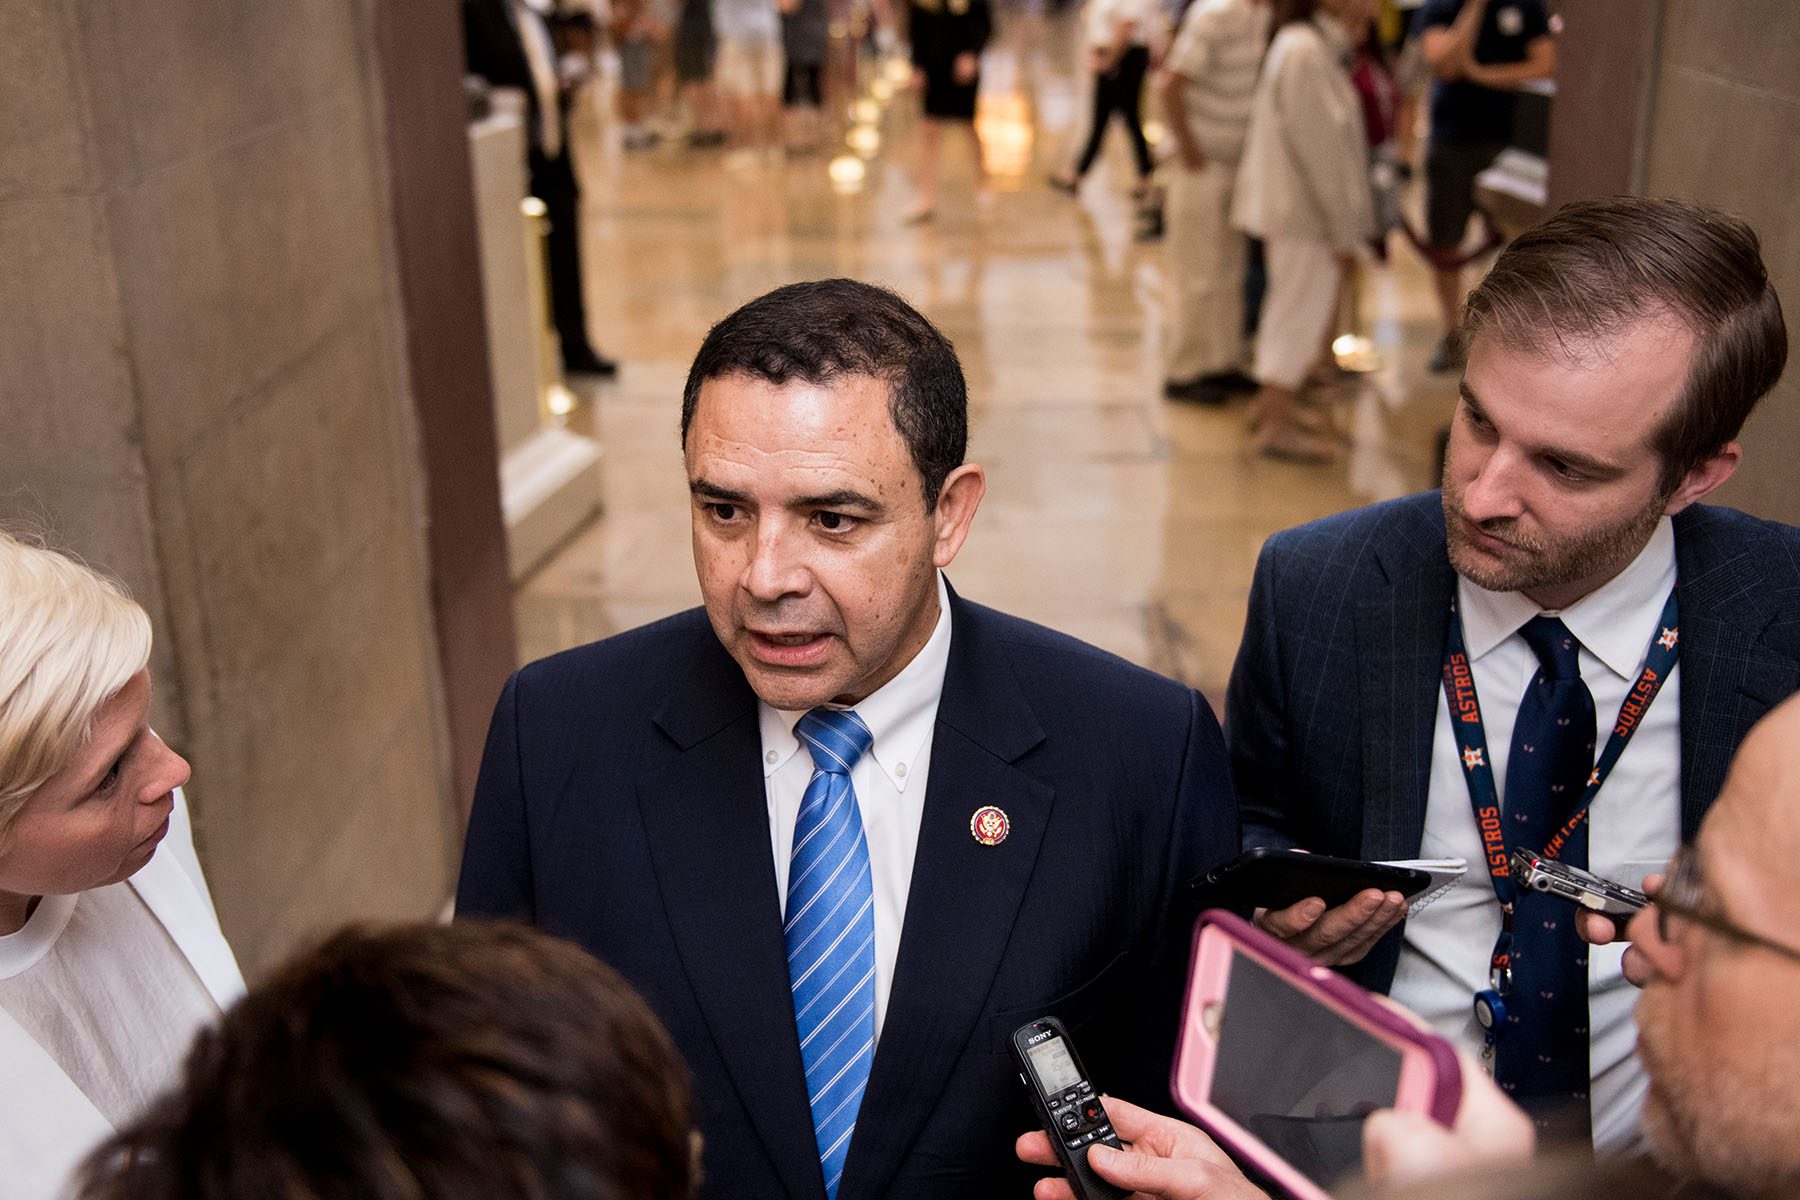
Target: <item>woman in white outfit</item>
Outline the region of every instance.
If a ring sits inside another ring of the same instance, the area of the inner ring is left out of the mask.
[[[0,1193],[13,1200],[56,1197],[81,1156],[174,1081],[194,1032],[244,991],[237,964],[223,937],[194,852],[181,788],[189,766],[149,729],[151,632],[147,616],[117,585],[63,556],[0,533],[0,1079]]]
[[[1376,0],[1293,0],[1278,7],[1278,18],[1285,17],[1272,42],[1257,85],[1233,205],[1233,224],[1264,241],[1269,282],[1259,325],[1253,372],[1260,387],[1253,411],[1253,448],[1272,457],[1322,463],[1335,456],[1331,443],[1299,426],[1296,399],[1310,367],[1318,360],[1333,318],[1344,261],[1372,238],[1374,229],[1366,145],[1359,100],[1350,79],[1353,38],[1372,18]]]

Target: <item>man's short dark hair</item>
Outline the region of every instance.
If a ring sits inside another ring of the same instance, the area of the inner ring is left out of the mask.
[[[844,376],[869,376],[888,386],[890,414],[921,477],[926,510],[933,510],[947,475],[964,461],[967,439],[967,388],[953,346],[934,325],[893,291],[855,280],[840,278],[786,285],[749,302],[713,326],[694,359],[684,388],[681,431],[684,446],[704,381],[741,373],[781,386],[793,380],[820,387]]]
[[[685,1067],[663,1027],[619,975],[579,948],[521,925],[459,921],[454,925],[348,929],[284,967],[198,1036],[179,1087],[92,1155],[77,1193],[86,1200],[308,1200],[328,1197],[391,1200],[533,1197],[543,1200],[688,1200],[695,1191],[689,1084]]]
[[[1663,486],[1671,493],[1688,473],[1735,439],[1756,403],[1774,387],[1785,365],[1787,340],[1780,302],[1762,260],[1757,235],[1746,223],[1707,207],[1681,200],[1624,196],[1568,204],[1511,243],[1467,300],[1461,335],[1466,345],[1484,333],[1521,350],[1548,351],[1613,335],[1635,322],[1672,314],[1694,332],[1697,349],[1680,397],[1651,439],[1663,460]]]

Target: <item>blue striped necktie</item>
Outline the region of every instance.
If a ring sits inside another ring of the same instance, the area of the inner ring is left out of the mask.
[[[835,1200],[873,1056],[875,985],[873,894],[869,855],[850,770],[872,743],[872,733],[853,711],[817,708],[802,717],[794,730],[810,752],[815,767],[797,818],[788,878],[785,935],[794,1007],[816,1139],[828,1199]]]

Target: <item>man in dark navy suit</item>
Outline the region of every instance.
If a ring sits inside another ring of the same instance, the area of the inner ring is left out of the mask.
[[[1538,850],[1632,886],[1669,859],[1717,795],[1733,752],[1756,719],[1800,685],[1800,530],[1698,502],[1735,472],[1743,420],[1780,377],[1787,349],[1782,313],[1750,228],[1719,213],[1677,201],[1622,198],[1567,206],[1507,249],[1465,307],[1469,354],[1440,490],[1343,514],[1273,536],[1262,550],[1228,698],[1230,745],[1248,842],[1371,859],[1464,858],[1469,873],[1391,937],[1406,911],[1399,895],[1369,892],[1333,909],[1316,899],[1262,917],[1263,925],[1326,962],[1349,965],[1485,1057],[1503,1085],[1552,1131],[1621,1149],[1634,1141],[1644,1085],[1618,949],[1584,947],[1567,903],[1521,891],[1507,866],[1512,850]]]
[[[948,1200],[1029,1194],[1010,1146],[1032,1120],[1007,1047],[1013,1029],[1047,1013],[1065,1022],[1101,1086],[1164,1104],[1187,942],[1172,909],[1178,885],[1237,851],[1238,825],[1221,731],[1199,694],[1081,643],[957,598],[941,575],[963,545],[986,485],[981,467],[964,462],[967,402],[963,374],[948,340],[894,294],[846,279],[785,286],[715,325],[691,367],[681,417],[695,557],[705,607],[529,665],[508,681],[495,713],[471,818],[458,896],[458,914],[521,917],[587,946],[642,990],[694,1069],[704,1140],[705,1196],[805,1200]]]

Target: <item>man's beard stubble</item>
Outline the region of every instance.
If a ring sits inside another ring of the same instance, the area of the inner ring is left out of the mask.
[[[1651,1081],[1641,1118],[1653,1159],[1679,1178],[1701,1181],[1745,1198],[1793,1195],[1800,1178],[1800,1151],[1795,1148],[1791,1123],[1800,1062],[1794,1061],[1793,1047],[1782,1047],[1758,1062],[1754,1079],[1728,1078],[1711,1063],[1692,1063],[1694,1052],[1681,1046],[1656,1002],[1638,1004],[1639,1051]]]
[[[1496,518],[1475,524],[1484,532],[1525,553],[1523,561],[1509,565],[1488,564],[1471,547],[1463,527],[1462,493],[1452,482],[1447,464],[1442,482],[1442,501],[1446,523],[1448,557],[1456,572],[1485,590],[1496,592],[1530,592],[1559,587],[1596,575],[1603,581],[1627,566],[1647,543],[1666,507],[1667,495],[1659,495],[1621,524],[1588,531],[1558,544],[1523,533],[1512,518]]]

